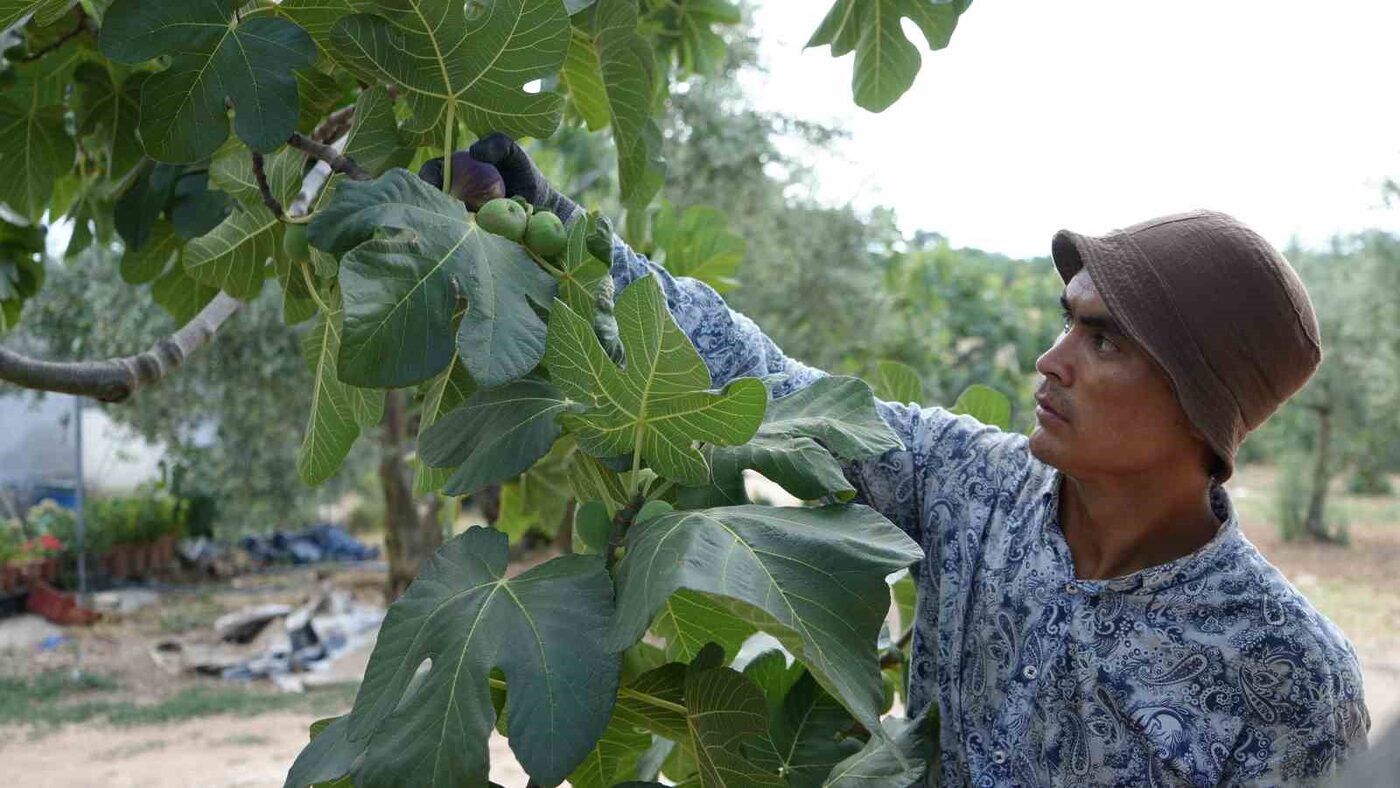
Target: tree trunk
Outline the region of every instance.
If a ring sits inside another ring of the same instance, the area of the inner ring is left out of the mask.
[[[402,390],[389,390],[386,395],[381,435],[381,459],[379,470],[385,499],[385,541],[389,567],[385,596],[391,602],[399,596],[417,574],[420,565],[442,542],[442,529],[438,522],[440,501],[436,495],[421,511],[413,499],[411,470],[405,459],[408,441],[408,418],[405,395]]]
[[[1326,500],[1332,474],[1329,458],[1332,428],[1332,411],[1330,403],[1325,402],[1313,408],[1318,418],[1318,428],[1315,463],[1313,472],[1312,489],[1307,513],[1304,525],[1304,531],[1313,541],[1328,542],[1336,541],[1336,537],[1330,533],[1325,521]]]

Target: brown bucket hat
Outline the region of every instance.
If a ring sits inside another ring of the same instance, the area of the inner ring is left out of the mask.
[[[1247,433],[1259,426],[1310,378],[1322,360],[1319,329],[1309,295],[1288,261],[1258,234],[1231,216],[1215,211],[1197,210],[1154,218],[1098,237],[1061,230],[1052,239],[1052,256],[1058,272],[1066,283],[1082,268],[1087,270],[1115,320],[1162,367],[1187,415],[1217,455],[1223,468],[1214,477],[1222,483],[1233,474],[1235,453]]]

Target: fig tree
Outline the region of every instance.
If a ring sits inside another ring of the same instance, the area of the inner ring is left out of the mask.
[[[283,244],[284,251],[292,261],[300,263],[309,261],[310,253],[306,225],[298,223],[288,225],[284,233]]]
[[[493,165],[473,159],[466,150],[458,150],[452,154],[452,175],[449,193],[464,202],[470,211],[478,211],[486,202],[506,196],[503,178]],[[442,187],[443,175],[442,157],[438,157],[425,162],[418,172],[420,178],[438,188]]]
[[[528,218],[524,209],[516,201],[506,198],[498,198],[485,203],[476,214],[476,219],[479,226],[486,231],[518,242],[522,241],[525,234]]]
[[[541,210],[529,216],[524,238],[526,246],[533,252],[547,260],[552,260],[564,251],[567,244],[566,232],[560,219],[553,213]]]

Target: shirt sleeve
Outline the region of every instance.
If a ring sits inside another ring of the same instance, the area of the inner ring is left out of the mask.
[[[709,370],[714,386],[722,386],[737,377],[780,375],[784,377],[772,389],[774,399],[793,393],[829,374],[788,357],[750,318],[729,308],[721,296],[708,285],[692,278],[675,276],[626,245],[621,239],[614,235],[611,273],[618,291],[647,274],[657,278],[673,318],[694,344]],[[845,470],[860,499],[892,521],[920,544],[917,482],[913,460],[925,412],[919,408],[876,401],[880,414],[905,446],[875,457],[847,464]]]
[[[1329,785],[1348,761],[1366,750],[1370,718],[1364,702],[1359,664],[1348,646],[1346,655],[1339,657],[1333,655],[1326,667],[1296,665],[1285,697],[1275,697],[1270,709],[1270,719],[1249,718],[1220,781],[1226,785],[1310,786]]]

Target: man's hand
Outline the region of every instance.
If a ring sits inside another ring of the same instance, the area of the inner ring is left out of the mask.
[[[521,196],[535,206],[553,212],[566,224],[578,207],[575,203],[555,190],[543,176],[527,154],[511,137],[499,132],[492,132],[473,143],[468,152],[473,159],[495,166],[504,181],[507,196]]]

